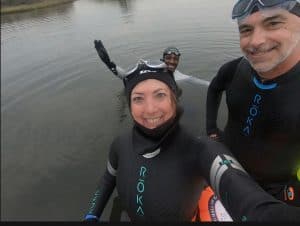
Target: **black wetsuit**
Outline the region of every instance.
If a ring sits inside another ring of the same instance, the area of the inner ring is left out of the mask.
[[[114,141],[111,147],[106,171],[102,177],[97,190],[92,200],[86,219],[99,219],[106,204],[116,185],[121,202],[132,221],[190,221],[197,210],[197,204],[200,192],[202,188],[203,176],[220,195],[225,206],[235,221],[249,220],[262,221],[272,221],[280,220],[289,221],[300,220],[300,208],[287,209],[287,205],[275,199],[259,187],[238,165],[232,157],[231,153],[220,143],[211,141],[206,138],[196,138],[190,135],[177,124],[161,139],[148,139],[136,128],[121,136]],[[214,161],[224,157],[230,160]],[[277,214],[279,210],[283,214]]]
[[[189,135],[178,124],[172,130],[168,136],[158,140],[145,138],[135,127],[130,131],[116,139],[112,144],[109,156],[108,166],[99,186],[100,192],[95,208],[92,208],[89,214],[93,214],[100,216],[109,196],[116,184],[117,189],[122,205],[127,212],[132,221],[191,221],[197,210],[199,196],[204,184],[199,162],[197,161],[200,149],[205,149],[207,144],[200,142]],[[157,156],[152,156],[158,152]]]
[[[297,179],[296,173],[300,168],[300,62],[288,72],[272,80],[262,83],[259,77],[245,58],[239,58],[222,66],[217,75],[212,81],[208,89],[207,102],[207,133],[210,134],[218,132],[216,121],[220,98],[224,89],[226,92],[226,101],[228,109],[228,119],[222,139],[237,159],[250,175],[267,191],[278,199],[286,202],[291,205],[300,206],[300,183]]]

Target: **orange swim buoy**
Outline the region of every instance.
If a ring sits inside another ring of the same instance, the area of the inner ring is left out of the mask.
[[[232,221],[232,219],[226,210],[221,202],[215,194],[211,187],[207,186],[202,192],[199,199],[198,203],[199,213],[199,217],[201,222],[208,222],[227,221]]]

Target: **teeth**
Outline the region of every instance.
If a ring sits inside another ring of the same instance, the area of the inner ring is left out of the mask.
[[[264,49],[260,49],[254,50],[256,49],[251,50],[250,48],[249,52],[253,55],[259,55],[267,53],[273,50],[274,49],[276,48],[274,47],[270,47],[272,48]]]
[[[148,122],[147,123],[155,125],[160,121],[160,118],[149,118],[145,120]]]

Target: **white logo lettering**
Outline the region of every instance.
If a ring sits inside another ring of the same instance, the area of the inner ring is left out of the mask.
[[[158,71],[150,70],[141,70],[139,74],[141,75],[142,74],[152,72],[154,73]]]

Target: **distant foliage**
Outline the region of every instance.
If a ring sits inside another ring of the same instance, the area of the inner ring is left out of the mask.
[[[1,0],[1,6],[14,6],[24,4],[29,4],[41,2],[45,1],[46,0]],[[52,0],[48,0],[46,1],[51,1]]]

